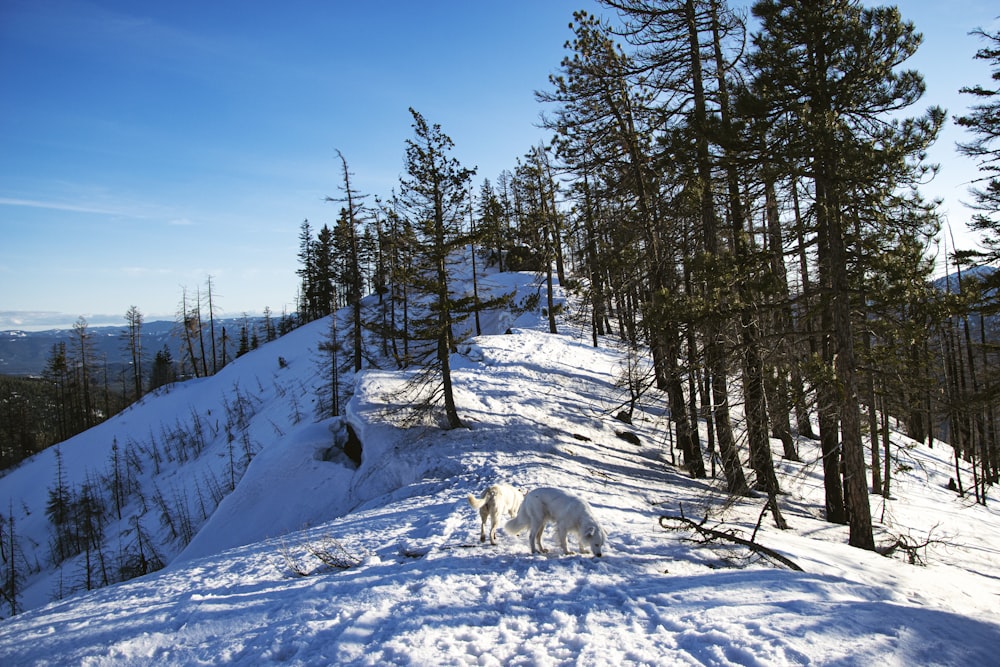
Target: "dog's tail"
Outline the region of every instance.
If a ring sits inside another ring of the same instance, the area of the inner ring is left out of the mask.
[[[530,526],[530,522],[525,514],[519,511],[518,514],[504,525],[504,531],[510,535],[517,535]]]
[[[472,494],[468,494],[468,502],[473,508],[478,509],[482,507],[487,501],[488,495],[484,495],[482,498],[478,498]]]

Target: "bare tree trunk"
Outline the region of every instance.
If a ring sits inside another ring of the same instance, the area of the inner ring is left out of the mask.
[[[213,366],[212,367],[212,375],[216,374],[218,371],[215,328],[214,315],[213,290],[213,284],[211,274],[207,279],[208,299],[211,345]]]

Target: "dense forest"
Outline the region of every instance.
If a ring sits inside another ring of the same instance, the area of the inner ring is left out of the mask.
[[[920,48],[920,32],[894,7],[864,7],[852,0],[760,0],[745,17],[718,0],[602,0],[608,16],[574,13],[564,58],[538,95],[549,140],[527,149],[511,168],[474,186],[475,172],[453,159],[451,138],[415,110],[398,190],[383,199],[357,192],[344,155],[334,225],[301,223],[298,312],[264,326],[264,340],[345,307],[351,311],[349,330],[332,329],[324,353],[332,384],[324,410],[339,414],[344,391],[339,375],[380,363],[426,367],[430,378],[421,400],[444,406],[449,427],[463,426],[450,389],[448,358],[456,346],[452,325],[492,305],[452,289],[456,250],[470,247],[472,260],[504,270],[539,272],[549,289],[538,292],[555,333],[554,283],[573,290],[584,303],[594,346],[612,335],[652,363],[623,379],[635,400],[654,388],[666,397],[672,421],[672,440],[691,476],[721,476],[730,494],[781,494],[769,439],[779,439],[784,457],[797,460],[796,435],[818,438],[822,445],[827,521],[849,525],[851,545],[874,549],[869,494],[891,494],[893,459],[887,432],[895,422],[917,441],[949,440],[957,456],[973,462],[974,479],[954,478],[955,489],[983,503],[1000,473],[996,337],[991,332],[998,275],[985,269],[1000,260],[1000,188],[996,90],[973,84],[963,90],[979,102],[968,116],[953,119],[969,131],[961,150],[979,162],[983,179],[972,191],[978,208],[970,226],[982,233],[982,250],[946,253],[953,280],[933,285],[934,250],[943,230],[936,204],[919,193],[936,170],[924,157],[949,117],[940,107],[914,111],[924,92],[923,79],[905,63]],[[245,326],[235,337],[214,327],[211,278],[203,291],[183,296],[177,327],[184,358],[157,357],[147,378],[138,362],[118,378],[105,378],[89,353],[86,322],[78,322],[69,346],[54,349],[42,379],[10,381],[3,402],[3,465],[93,425],[151,390],[177,379],[210,375],[255,345],[256,332]],[[143,317],[135,307],[126,316],[130,333],[122,346],[136,361],[149,352],[135,348]],[[981,53],[1000,81],[1000,35],[983,32]],[[364,331],[376,334],[379,349],[366,349]],[[368,296],[377,296],[377,308],[361,308]],[[703,441],[697,424],[710,426]]]

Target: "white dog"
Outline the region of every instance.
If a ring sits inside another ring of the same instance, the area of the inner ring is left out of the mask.
[[[507,523],[504,528],[506,532],[516,535],[528,527],[529,531],[529,542],[532,554],[547,551],[541,544],[541,536],[547,524],[552,521],[556,524],[557,534],[564,552],[571,553],[567,541],[568,534],[572,532],[577,535],[581,553],[591,550],[598,557],[602,556],[607,535],[595,518],[589,505],[583,500],[558,489],[552,488],[539,488],[531,491],[525,496],[516,517]]]
[[[468,495],[468,501],[472,507],[479,510],[481,521],[481,532],[480,541],[484,542],[486,538],[486,526],[487,518],[491,519],[490,541],[493,545],[497,544],[496,532],[502,516],[515,517],[525,496],[522,492],[507,484],[500,483],[489,487],[484,493],[482,497],[478,498],[471,494]]]

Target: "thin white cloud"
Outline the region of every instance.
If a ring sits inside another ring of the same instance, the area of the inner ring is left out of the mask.
[[[125,219],[158,221],[171,226],[191,226],[195,224],[191,217],[176,214],[176,212],[153,204],[135,204],[127,199],[116,199],[99,194],[90,201],[85,196],[75,200],[69,198],[61,200],[38,199],[0,196],[0,207],[6,206],[109,216]],[[102,203],[102,199],[108,200]]]
[[[60,202],[37,200],[0,197],[0,205],[22,207],[37,208],[53,210],[88,213],[112,215],[121,215],[123,212],[86,204]]]

